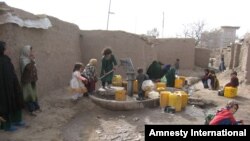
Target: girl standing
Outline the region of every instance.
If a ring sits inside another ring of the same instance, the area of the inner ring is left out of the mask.
[[[83,77],[82,77],[80,72],[82,72],[84,68],[83,69],[83,64],[81,63],[76,63],[74,66],[73,72],[72,74],[72,78],[70,82],[70,86],[73,94],[72,99],[73,100],[75,101],[76,100],[83,96],[83,94],[87,92],[87,90],[84,84],[82,83],[85,82],[87,83],[87,79]]]
[[[36,83],[38,79],[36,66],[35,62],[35,58],[33,52],[33,47],[29,46],[31,45],[27,45],[23,47],[21,51],[20,61],[21,73],[21,82],[23,91],[24,99],[26,105],[28,109],[28,110],[32,116],[36,116],[35,111],[41,111],[38,102],[36,87]]]

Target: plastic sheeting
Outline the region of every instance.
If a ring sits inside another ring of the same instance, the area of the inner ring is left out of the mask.
[[[24,20],[18,17],[19,16],[12,15],[12,14],[8,12],[8,13],[1,15],[0,16],[0,24],[13,23],[19,25],[21,27],[34,28],[38,28],[47,29],[51,27],[52,27],[52,25],[50,21],[47,17],[40,17],[37,19],[28,19]]]

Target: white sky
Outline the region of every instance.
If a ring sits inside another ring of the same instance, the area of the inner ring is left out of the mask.
[[[250,0],[111,0],[111,11],[116,14],[110,14],[109,26],[109,30],[121,30],[138,34],[146,34],[149,29],[157,28],[160,32],[160,37],[174,37],[183,34],[184,23],[185,24],[201,21],[205,21],[207,29],[219,28],[221,26],[240,26],[240,29],[236,32],[239,37],[250,31],[250,12],[249,8],[250,4]],[[6,2],[9,6],[25,10],[34,14],[44,14],[56,17],[65,21],[77,24],[82,30],[92,30],[97,29],[106,30],[107,25],[108,9],[110,0],[0,0]],[[164,29],[162,29],[163,11],[165,16]]]

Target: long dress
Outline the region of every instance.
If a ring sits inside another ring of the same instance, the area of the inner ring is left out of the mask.
[[[81,97],[83,96],[83,94],[87,92],[87,90],[84,84],[83,85],[83,81],[85,78],[81,76],[80,71],[74,71],[72,74],[72,78],[70,82],[71,91],[72,95],[72,100],[76,100]]]
[[[114,56],[115,55],[111,55],[110,58],[103,57],[102,60],[101,75],[102,76],[106,73],[107,73],[113,70],[113,67],[117,65],[117,62]],[[104,83],[104,86],[106,82],[109,84],[111,84],[114,73],[112,72],[106,76],[105,77],[101,79],[102,83],[102,86]]]
[[[23,107],[23,97],[19,82],[15,72],[13,64],[12,65],[11,60],[8,56],[2,55],[0,57],[0,116],[4,118],[7,122],[2,123],[0,129],[8,130],[10,129],[12,124],[21,122],[22,120],[22,114],[21,110]]]
[[[27,45],[26,47],[25,45],[21,52],[20,60],[21,74],[21,81],[22,85],[23,95],[24,100],[29,112],[33,112],[40,109],[38,102],[36,87],[36,83],[38,79],[36,65],[34,60],[30,59],[29,55],[30,55],[31,50],[31,46]]]
[[[174,87],[175,85],[175,76],[176,72],[175,74],[175,68],[171,68],[166,75],[167,83],[167,87]]]
[[[84,93],[86,92],[86,88],[82,81],[83,78],[82,77],[80,73],[80,71],[74,71],[72,74],[72,78],[70,82],[70,87],[72,88],[73,92],[74,93],[78,93],[76,94],[80,93]]]

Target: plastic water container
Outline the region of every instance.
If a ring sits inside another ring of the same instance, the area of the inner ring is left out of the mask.
[[[115,100],[120,101],[125,101],[126,99],[126,90],[116,90],[115,93]]]
[[[174,93],[179,94],[180,94],[182,98],[182,103],[181,107],[184,108],[185,108],[188,102],[188,94],[184,91],[177,91]]]
[[[112,85],[114,86],[118,86],[122,87],[122,76],[120,75],[114,75],[112,81]]]
[[[228,98],[232,98],[237,96],[237,88],[231,87],[225,87],[224,92],[224,96]]]
[[[179,76],[179,80],[180,78],[184,83],[186,81],[186,77],[184,76]]]
[[[166,88],[166,83],[162,82],[157,82],[156,84],[156,88],[163,87],[161,88]]]
[[[182,106],[182,98],[181,94],[171,93],[169,95],[169,106],[171,106],[175,108],[176,112],[177,112],[181,111],[182,107],[181,104]]]
[[[164,107],[168,106],[169,98],[169,94],[171,94],[171,92],[167,91],[161,91],[160,94],[160,107],[164,108]]]
[[[178,88],[179,89],[183,87],[184,85],[185,80],[181,79],[183,78],[177,77],[175,80],[175,88]]]
[[[133,92],[134,94],[138,94],[138,82],[139,81],[135,80],[133,82]]]

